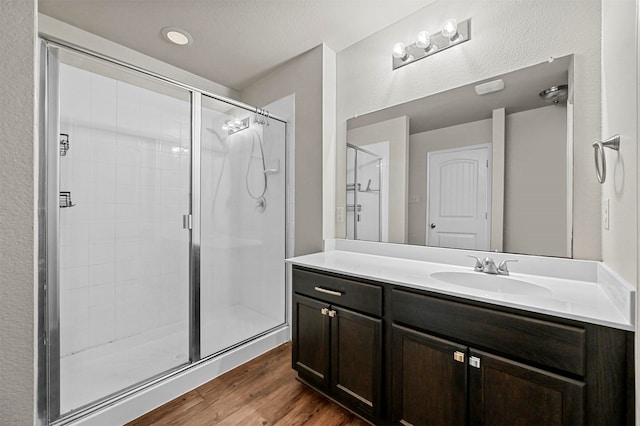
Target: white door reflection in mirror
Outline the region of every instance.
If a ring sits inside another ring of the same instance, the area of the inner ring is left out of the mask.
[[[491,202],[490,178],[488,173],[491,144],[475,145],[474,146],[429,152],[427,156],[427,221],[426,238],[428,246],[484,250],[490,250],[490,219],[489,214]]]

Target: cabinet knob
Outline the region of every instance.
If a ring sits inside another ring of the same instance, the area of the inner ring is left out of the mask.
[[[469,359],[469,365],[476,368],[480,368],[480,358],[473,356],[472,355]]]
[[[458,351],[454,352],[454,360],[461,363],[464,363],[465,357],[465,356],[464,352],[463,352]]]
[[[329,314],[329,309],[327,308],[322,308],[321,310],[321,314],[326,316],[327,315]]]
[[[335,310],[332,310],[328,311],[328,313],[329,317],[334,318],[336,315],[337,314]]]

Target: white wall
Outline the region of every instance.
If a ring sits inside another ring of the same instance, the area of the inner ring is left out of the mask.
[[[615,134],[621,134],[620,151],[606,150],[607,162],[607,179],[603,187],[603,200],[610,200],[610,229],[602,231],[603,260],[631,283],[636,283],[638,279],[638,229],[637,225],[638,209],[638,136],[637,132],[638,116],[637,98],[633,89],[637,83],[637,2],[631,0],[603,1],[602,23],[603,27],[602,52],[602,138],[606,139]],[[592,164],[591,174],[595,174]]]
[[[0,208],[0,325],[0,417],[2,424],[17,425],[30,425],[35,423],[36,346],[35,342],[36,318],[35,306],[36,302],[36,261],[35,257],[37,230],[34,226],[36,177],[34,163],[38,124],[36,117],[36,51],[35,47],[37,18],[35,0],[5,0],[0,3],[0,76],[0,162],[0,192],[3,202]]]
[[[610,227],[602,233],[603,260],[636,288],[640,288],[640,278],[637,267],[640,263],[640,237],[638,233],[640,225],[640,198],[637,193],[640,187],[638,136],[638,100],[640,96],[640,77],[638,73],[640,57],[640,44],[638,43],[640,14],[637,2],[633,0],[604,1],[602,15],[602,137],[604,140],[614,134],[620,134],[620,152],[606,150],[607,162],[607,179],[603,186],[602,198],[609,201]],[[638,404],[638,384],[640,380],[640,333],[636,332],[635,343],[635,406],[636,424],[640,416],[640,404]],[[636,331],[640,326],[640,316],[636,314]]]
[[[574,254],[576,258],[601,259],[599,223],[600,188],[593,178],[593,154],[590,143],[600,137],[600,19],[601,5],[599,0],[564,0],[517,1],[473,0],[447,1],[441,0],[429,6],[338,53],[337,64],[338,81],[337,112],[337,168],[344,164],[344,145],[346,137],[346,120],[354,116],[470,83],[538,63],[553,57],[575,54],[575,127]],[[436,31],[444,20],[451,17],[461,20],[471,18],[472,37],[470,41],[394,71],[391,67],[391,46],[399,40],[409,44],[421,28]]]

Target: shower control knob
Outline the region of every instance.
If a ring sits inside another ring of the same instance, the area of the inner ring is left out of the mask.
[[[435,223],[431,223],[430,226],[431,229],[435,229],[436,228],[436,224]]]

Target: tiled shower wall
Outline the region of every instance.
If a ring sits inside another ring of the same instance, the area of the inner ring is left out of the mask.
[[[60,70],[60,132],[69,134],[70,148],[65,156],[60,156],[60,191],[70,191],[74,208],[60,208],[60,347],[62,356],[174,324],[184,330],[186,340],[188,325],[188,253],[189,235],[182,225],[182,215],[189,212],[190,144],[190,108],[188,92],[172,88],[152,90],[63,64]]]

